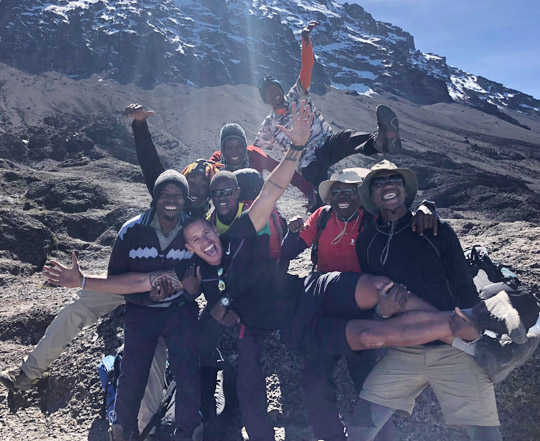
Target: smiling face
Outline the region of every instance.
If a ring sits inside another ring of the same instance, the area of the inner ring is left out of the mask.
[[[247,166],[245,163],[246,155],[246,146],[244,142],[240,139],[236,137],[228,137],[224,142],[221,149],[223,155],[227,170],[234,171],[240,168],[243,168]]]
[[[196,209],[203,208],[208,200],[210,191],[209,186],[209,182],[208,178],[201,173],[191,173],[187,175],[187,179],[189,186],[189,197],[192,207]]]
[[[177,221],[181,211],[183,210],[185,203],[185,196],[183,190],[178,186],[172,183],[167,183],[161,191],[158,198],[155,203],[156,212],[158,219],[162,219],[169,222]]]
[[[211,198],[217,213],[221,220],[228,224],[233,219],[238,209],[240,190],[235,181],[227,178],[223,179],[220,179],[212,183],[210,189]]]
[[[334,182],[330,190],[330,199],[329,203],[340,219],[348,219],[361,206],[360,197],[358,190],[358,184]]]
[[[403,177],[400,174],[389,170],[389,171],[380,171],[371,181],[370,189],[372,201],[383,214],[386,212],[405,212],[407,209],[405,201],[406,197]]]
[[[187,225],[184,229],[184,236],[186,243],[186,248],[198,256],[209,264],[215,266],[220,265],[223,253],[222,245],[215,227],[205,220],[199,219]]]
[[[282,89],[278,85],[273,83],[268,83],[264,89],[264,94],[265,102],[271,105],[274,109],[284,107],[284,95]]]

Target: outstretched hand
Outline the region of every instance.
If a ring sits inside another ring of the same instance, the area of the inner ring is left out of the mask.
[[[277,125],[277,128],[283,132],[290,139],[292,144],[296,146],[305,146],[311,134],[311,131],[314,114],[311,110],[309,105],[306,104],[305,100],[300,101],[300,109],[297,111],[296,101],[292,103],[292,109],[291,113],[292,117],[292,127],[288,128],[281,125]]]
[[[129,105],[125,108],[124,113],[127,117],[131,118],[137,121],[144,121],[150,116],[154,115],[156,112],[149,110],[145,110],[143,106],[139,104],[134,103]]]
[[[317,21],[311,21],[308,25],[303,28],[301,34],[303,39],[305,40],[309,40],[311,31],[317,26],[321,23]]]
[[[81,287],[82,283],[83,275],[80,270],[80,268],[76,253],[73,250],[72,255],[72,268],[63,265],[55,261],[51,261],[43,267],[43,272],[46,277],[48,282],[53,285],[71,288]]]

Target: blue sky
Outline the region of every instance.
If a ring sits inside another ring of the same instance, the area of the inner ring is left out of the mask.
[[[424,52],[431,52],[447,57],[447,62],[464,70],[502,83],[507,86],[540,98],[540,0],[352,0],[348,0],[359,4],[377,20],[389,22],[402,28],[414,36],[416,47]]]

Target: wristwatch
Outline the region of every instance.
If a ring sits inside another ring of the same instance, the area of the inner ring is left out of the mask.
[[[230,306],[231,301],[230,298],[225,296],[220,298],[219,303],[226,308]]]

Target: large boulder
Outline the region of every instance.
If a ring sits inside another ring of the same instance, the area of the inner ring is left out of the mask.
[[[51,232],[44,224],[30,216],[18,210],[0,209],[0,253],[2,256],[28,263],[40,269],[44,265],[49,251],[56,247],[56,240],[54,236]]]

